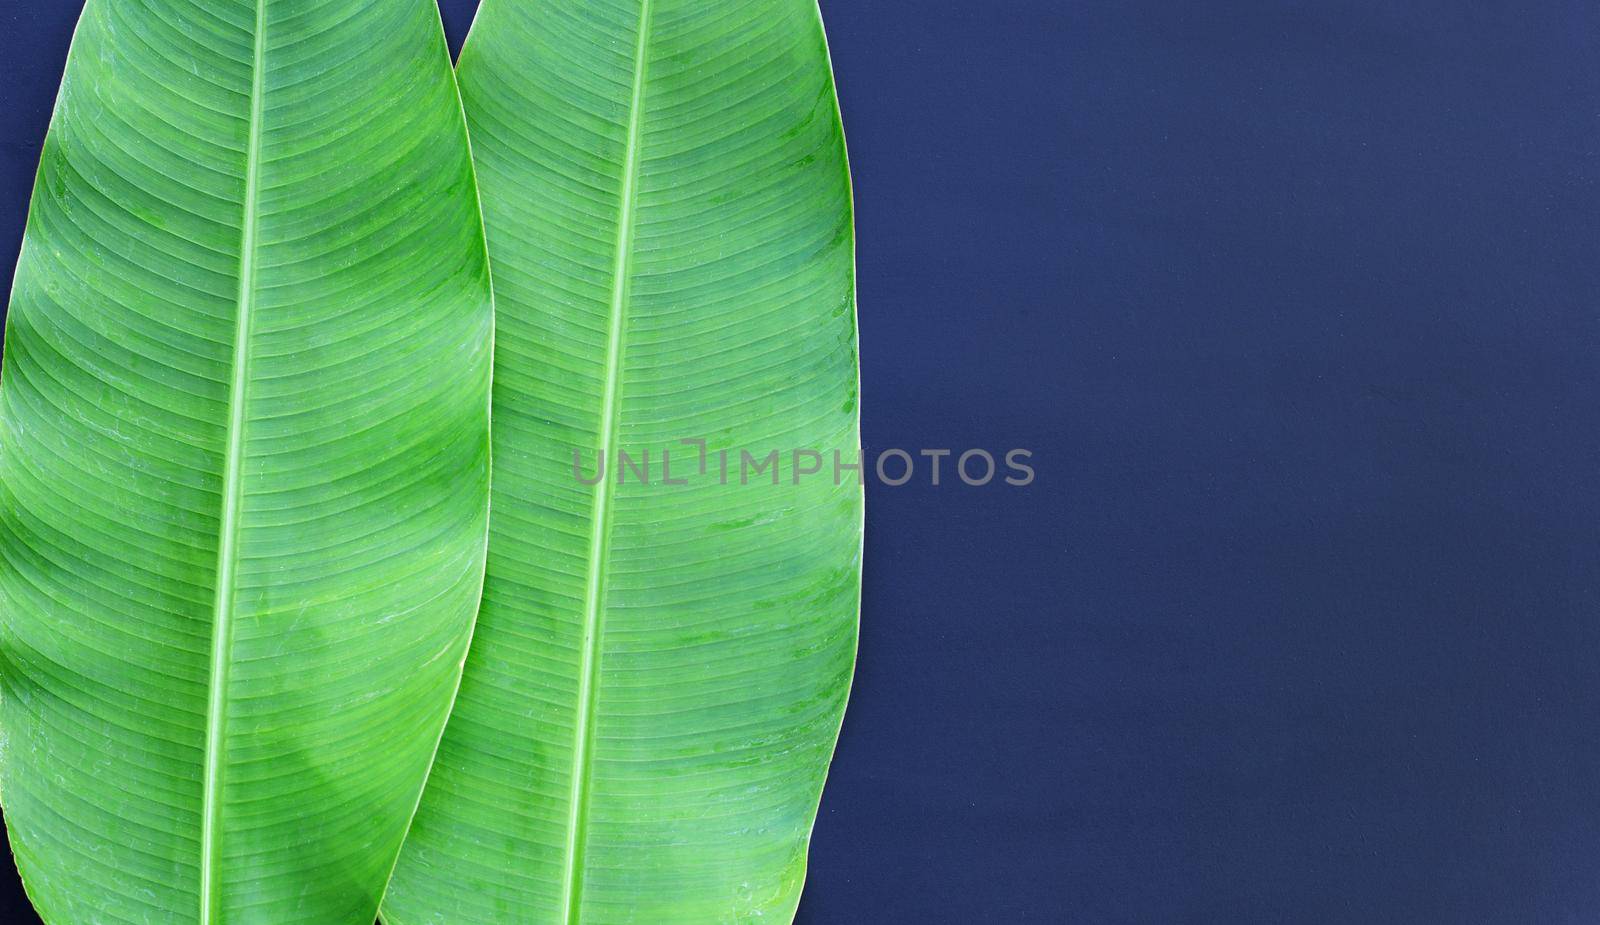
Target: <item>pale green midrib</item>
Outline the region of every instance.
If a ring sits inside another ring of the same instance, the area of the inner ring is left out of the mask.
[[[604,577],[610,537],[611,479],[601,477],[595,487],[582,622],[583,629],[573,753],[562,886],[563,925],[577,925],[582,901],[582,874],[592,760],[597,681],[604,606]],[[651,0],[642,0],[635,49],[633,79],[618,217],[608,329],[605,381],[601,404],[599,441],[602,461],[616,459],[617,422],[624,338],[623,331],[635,222],[637,173],[639,169],[646,58],[651,19]]]
[[[255,293],[255,252],[257,244],[259,177],[264,109],[265,0],[257,0],[252,69],[251,105],[247,147],[236,316],[229,399],[229,413],[213,611],[203,789],[201,848],[200,925],[220,925],[222,903],[219,866],[227,697],[230,672],[239,511],[242,497],[243,442],[249,373],[252,312]]]

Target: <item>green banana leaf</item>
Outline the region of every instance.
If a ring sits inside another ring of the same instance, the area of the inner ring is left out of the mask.
[[[810,835],[855,662],[863,494],[855,464],[859,456],[852,213],[845,147],[816,0],[484,0],[458,69],[483,196],[497,300],[493,516],[485,597],[459,700],[382,912],[390,925],[568,925],[790,922],[799,899]]]
[[[77,29],[42,161],[10,307],[0,405],[0,785],[12,848],[29,894],[47,923],[370,924],[418,799],[458,683],[481,586],[486,537],[492,305],[468,142],[438,13],[431,0],[89,0]]]

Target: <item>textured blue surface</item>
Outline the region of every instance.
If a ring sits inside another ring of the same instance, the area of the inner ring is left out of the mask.
[[[1039,478],[1031,487],[870,487],[867,582],[859,679],[814,846],[803,925],[1130,923],[1483,925],[1592,922],[1600,912],[1600,154],[1600,8],[1586,2],[1043,0],[824,0],[858,185],[864,433],[869,448],[1032,448]],[[76,4],[0,0],[0,263],[8,272]],[[473,0],[446,0],[447,22],[459,42]],[[0,907],[21,902],[8,876]]]

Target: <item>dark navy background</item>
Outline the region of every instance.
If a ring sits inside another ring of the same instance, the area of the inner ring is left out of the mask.
[[[1587,0],[1325,0],[1312,4],[1265,0],[824,0],[857,181],[865,435],[869,448],[1033,449],[1039,479],[1030,487],[872,487],[859,679],[814,841],[804,925],[963,925],[967,923],[1586,924],[1600,919],[1600,118],[1600,7]],[[0,0],[0,263],[8,272],[77,3]],[[473,0],[445,3],[453,41],[465,34]],[[22,904],[8,874],[5,903]]]

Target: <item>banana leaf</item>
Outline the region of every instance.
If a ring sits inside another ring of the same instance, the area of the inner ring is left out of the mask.
[[[859,456],[852,208],[844,139],[816,0],[484,0],[458,67],[485,208],[498,311],[491,544],[484,600],[459,699],[381,914],[390,925],[789,922],[796,909],[820,793],[837,737],[855,660],[863,511]]]
[[[431,0],[89,0],[79,22],[42,159],[11,301],[0,390],[0,779],[10,843],[29,895],[47,923],[371,924],[456,692],[481,586],[486,539],[492,300],[468,143],[437,9]]]

